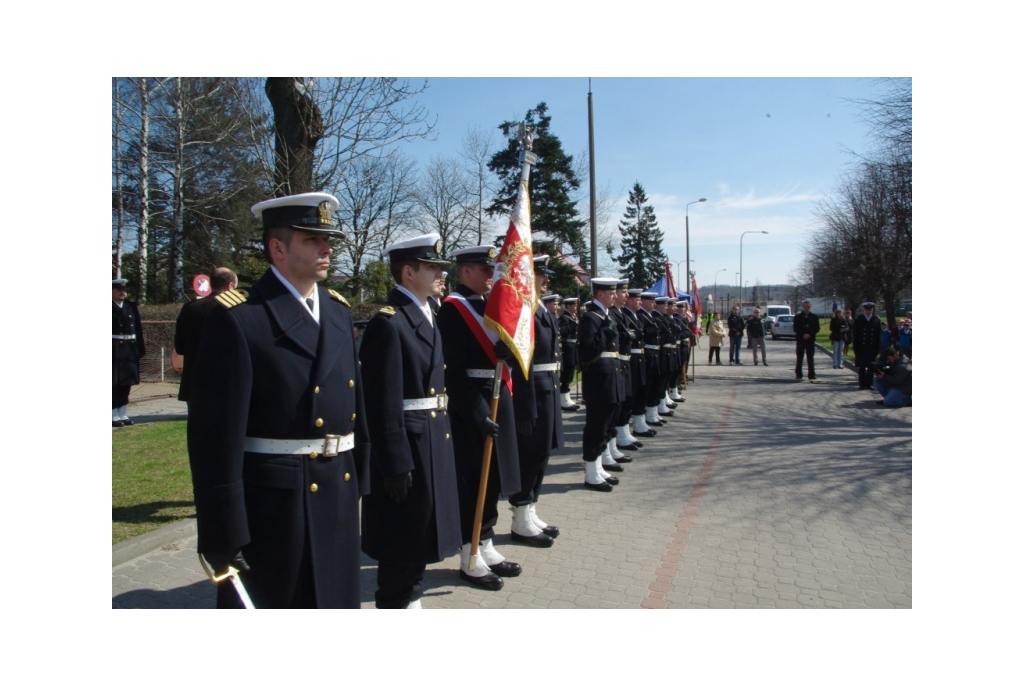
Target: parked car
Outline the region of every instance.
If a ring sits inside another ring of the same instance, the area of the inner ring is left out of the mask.
[[[768,304],[763,309],[763,318],[765,322],[765,326],[766,334],[770,335],[777,316],[792,314],[791,308],[787,305],[780,305]]]
[[[781,315],[776,317],[775,321],[771,329],[771,338],[775,340],[783,337],[796,338],[793,328],[794,315]]]

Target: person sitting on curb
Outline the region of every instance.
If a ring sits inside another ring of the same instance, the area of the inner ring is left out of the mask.
[[[885,359],[885,365],[875,374],[874,387],[884,398],[876,403],[889,407],[903,407],[911,405],[912,395],[912,366],[910,360],[900,354],[897,349],[890,347],[883,350],[881,357]]]

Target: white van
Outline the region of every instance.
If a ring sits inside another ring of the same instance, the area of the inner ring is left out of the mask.
[[[788,315],[792,314],[790,306],[786,305],[773,304],[769,304],[762,308],[762,317],[765,321],[766,331],[770,334],[773,329],[774,324],[778,316]]]

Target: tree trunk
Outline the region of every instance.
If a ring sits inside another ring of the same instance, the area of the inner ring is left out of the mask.
[[[146,78],[139,78],[140,95],[140,114],[141,122],[139,164],[139,194],[140,210],[138,232],[138,252],[137,256],[139,284],[138,299],[139,304],[145,304],[147,299],[148,268],[149,194],[149,165],[148,161],[149,147],[149,92]]]
[[[274,113],[275,145],[275,197],[313,191],[313,171],[314,151],[324,132],[320,110],[300,77],[269,77],[265,89]]]
[[[173,301],[179,303],[184,302],[184,285],[183,264],[185,200],[182,180],[185,167],[184,151],[185,123],[185,97],[182,91],[182,80],[179,76],[176,80],[176,99],[174,103],[175,127],[175,155],[172,174],[173,178],[173,216],[171,246],[169,283]]]
[[[124,203],[122,189],[121,151],[121,123],[123,109],[121,105],[120,90],[120,80],[114,76],[114,161],[116,212],[116,228],[114,278],[121,278],[124,231]]]

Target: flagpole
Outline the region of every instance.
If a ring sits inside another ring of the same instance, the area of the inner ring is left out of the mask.
[[[475,570],[482,526],[482,518],[486,495],[494,439],[492,435],[486,435],[482,456],[481,473],[471,538],[470,571]],[[532,152],[532,144],[537,129],[520,124],[519,130],[521,173],[519,192],[528,194],[528,184],[531,166],[537,162],[537,155]],[[491,421],[496,423],[497,419],[501,385],[503,381],[502,374],[503,361],[499,358],[496,363],[492,386],[492,394],[490,412]],[[515,430],[514,426],[506,426],[505,430]]]

